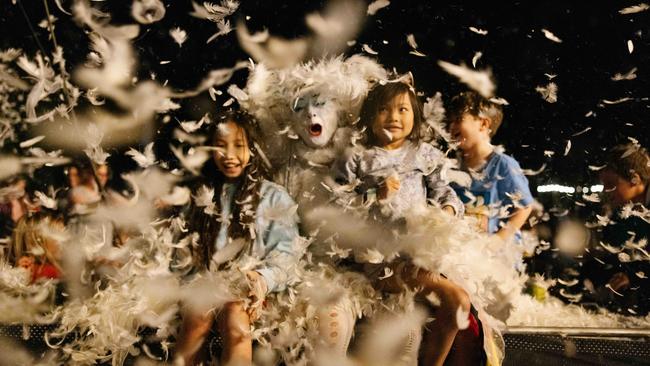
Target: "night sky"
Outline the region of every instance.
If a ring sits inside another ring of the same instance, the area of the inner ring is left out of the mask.
[[[437,66],[437,60],[470,65],[475,52],[483,52],[476,68],[491,68],[497,84],[497,95],[510,103],[505,109],[505,120],[493,143],[500,144],[526,168],[536,170],[545,162],[548,166],[542,174],[529,177],[532,186],[551,182],[572,185],[597,184],[597,177],[586,165],[599,165],[603,150],[633,137],[646,147],[650,145],[648,115],[650,104],[648,87],[650,58],[650,11],[627,15],[620,15],[618,10],[640,3],[627,1],[491,1],[478,4],[438,1],[392,1],[390,5],[367,18],[364,28],[347,54],[360,53],[364,42],[376,51],[379,62],[400,72],[413,71],[417,89],[429,96],[439,90],[445,99],[466,88]],[[176,89],[192,88],[212,69],[231,66],[237,61],[249,58],[239,47],[235,31],[206,45],[206,41],[216,30],[214,23],[189,16],[192,2],[183,0],[165,1],[168,13],[161,21],[141,27],[140,36],[135,40],[140,64],[139,78],[146,79],[153,72],[158,80],[166,80]],[[239,10],[230,18],[232,23],[246,15],[250,31],[268,28],[271,34],[292,38],[306,34],[304,15],[323,8],[326,2],[272,1],[243,1]],[[1,50],[9,47],[22,48],[31,56],[41,47],[48,53],[52,50],[46,31],[36,25],[46,17],[42,1],[20,1],[15,5],[6,0],[0,5]],[[87,53],[87,36],[69,17],[58,10],[53,1],[49,1],[50,10],[58,19],[55,30],[70,69],[84,61]],[[180,119],[199,118],[205,112],[216,108],[206,94],[182,103],[184,108],[175,114]],[[110,12],[115,23],[132,23],[128,1],[107,1],[92,3]],[[545,73],[557,75],[553,80],[558,86],[558,102],[552,104],[545,101],[534,88],[549,83]],[[188,41],[179,48],[169,35],[169,29],[179,26],[188,32]],[[410,55],[406,35],[412,33],[425,57]],[[613,74],[626,72],[638,67],[635,80],[611,81]],[[557,43],[544,37],[541,28],[549,29],[563,42]],[[248,72],[242,70],[231,81],[243,86]],[[614,105],[603,104],[602,100],[616,100],[625,97],[633,100]],[[469,30],[471,26],[489,31],[487,35],[480,35]],[[563,156],[568,139],[573,144],[567,156]],[[633,41],[634,51],[628,52],[628,40]],[[555,151],[551,157],[544,156],[544,151]],[[590,131],[573,137],[590,126]],[[27,20],[35,30],[35,37],[29,27]],[[172,61],[161,66],[162,59]],[[159,136],[167,136],[162,127]],[[65,8],[70,1],[62,1]]]

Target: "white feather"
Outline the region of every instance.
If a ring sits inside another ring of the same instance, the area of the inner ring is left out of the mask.
[[[565,281],[561,279],[558,279],[557,282],[565,286],[571,287],[574,286],[579,283],[579,281],[578,279],[574,279],[569,281]]]
[[[486,30],[477,28],[473,26],[471,26],[470,25],[469,30],[477,34],[482,35],[487,35],[488,33],[488,31]]]
[[[634,67],[629,71],[625,74],[617,73],[611,78],[613,81],[632,80],[636,79],[637,77],[636,72],[638,67]]]
[[[545,37],[550,40],[557,43],[561,43],[562,41],[561,39],[556,36],[550,31],[546,29],[541,29]]]
[[[650,5],[649,5],[645,3],[640,3],[640,4],[632,6],[627,7],[619,10],[619,14],[626,15],[633,14],[645,11],[649,9],[650,9]]]
[[[195,175],[199,175],[199,171],[201,167],[210,157],[210,156],[206,151],[198,149],[190,149],[187,154],[183,153],[182,148],[177,148],[170,144],[170,148],[172,152],[177,158],[183,167],[191,173]]]
[[[415,37],[413,34],[409,34],[405,37],[407,38],[407,42],[411,48],[416,49],[418,48],[417,41],[416,43]]]
[[[476,68],[476,64],[478,60],[482,57],[483,53],[479,51],[476,51],[472,59],[472,64],[474,68]]]
[[[191,195],[189,188],[184,187],[174,186],[172,192],[164,196],[160,197],[161,201],[168,205],[175,206],[181,206],[186,204],[189,202]]]
[[[146,168],[153,165],[157,163],[155,155],[153,151],[153,141],[145,146],[144,152],[142,153],[137,150],[132,148],[124,154],[132,157],[135,162],[141,167]]]
[[[240,21],[237,25],[237,33],[241,47],[257,61],[264,62],[269,68],[282,68],[294,65],[305,59],[317,59],[326,55],[339,54],[347,47],[346,42],[354,38],[360,29],[366,8],[362,1],[355,0],[350,1],[333,1],[328,3],[323,14],[316,13],[307,15],[305,21],[312,33],[300,38],[289,40],[274,36],[269,36],[265,43],[261,44],[252,38],[244,22]]]
[[[57,201],[54,199],[39,191],[35,191],[34,194],[35,196],[38,200],[41,205],[49,209],[56,209],[57,205]]]
[[[571,140],[567,140],[563,155],[566,156],[567,156],[572,146]]]
[[[528,169],[522,169],[521,171],[524,175],[531,176],[537,175],[544,171],[546,167],[547,164],[545,163],[544,162],[540,168],[536,170]]]
[[[502,98],[493,97],[489,99],[490,102],[501,105],[509,105],[509,103],[506,99]]]
[[[363,44],[362,46],[362,50],[367,53],[372,55],[376,55],[379,53],[375,51],[367,44]]]
[[[232,260],[239,254],[246,244],[246,241],[243,239],[236,239],[238,240],[233,240],[223,247],[215,252],[211,259],[217,266],[228,262]]]
[[[374,1],[368,5],[367,10],[367,15],[375,15],[377,11],[390,5],[390,1],[386,0],[376,0]]]
[[[204,123],[209,122],[209,118],[207,113],[201,119],[195,122],[196,121],[185,121],[179,122],[180,125],[182,129],[186,132],[191,134],[192,133],[196,131],[202,127]]]
[[[604,169],[607,165],[605,164],[600,166],[588,165],[589,170],[596,171],[598,171]]]
[[[534,89],[542,95],[543,99],[550,103],[554,103],[557,102],[557,91],[558,89],[557,84],[553,83],[555,82],[550,82],[548,85],[544,86],[538,86]]]
[[[22,148],[28,148],[38,143],[43,140],[46,136],[42,135],[35,137],[21,142],[19,145]]]
[[[417,50],[412,50],[408,53],[419,57],[426,57],[426,54],[423,53]]]
[[[476,91],[483,96],[490,99],[494,94],[495,88],[496,88],[492,80],[491,72],[487,71],[478,71],[472,70],[463,65],[456,65],[443,61],[438,61],[438,65],[448,73],[457,77],[462,82],[472,89]]]
[[[178,27],[174,28],[169,31],[170,36],[175,40],[173,41],[179,45],[179,47],[182,47],[183,43],[185,43],[188,37],[186,31]]]
[[[233,84],[229,86],[227,90],[228,94],[229,94],[235,98],[240,102],[245,101],[249,99],[249,96],[240,88],[237,85]]]

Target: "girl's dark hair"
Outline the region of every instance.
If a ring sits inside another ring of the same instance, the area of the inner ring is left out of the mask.
[[[377,138],[372,131],[372,126],[379,112],[380,108],[389,103],[395,97],[407,93],[409,97],[413,110],[414,118],[414,122],[412,131],[408,137],[409,140],[415,141],[419,141],[421,137],[421,130],[424,119],[423,112],[423,108],[413,88],[405,82],[397,81],[399,82],[388,82],[384,84],[377,84],[369,93],[362,106],[360,113],[360,118],[361,126],[366,127],[368,139],[367,142],[370,145],[377,145]]]
[[[250,115],[242,111],[228,110],[219,114],[209,128],[209,134],[211,143],[215,142],[220,125],[232,121],[244,130],[251,157],[240,178],[233,202],[232,216],[228,230],[228,239],[244,239],[247,243],[238,255],[250,254],[253,240],[251,231],[255,221],[255,212],[260,200],[261,186],[264,179],[268,178],[268,173],[255,143],[258,130],[259,132],[257,121]],[[217,217],[206,214],[203,207],[192,206],[189,217],[190,232],[199,232],[198,247],[192,247],[192,254],[195,265],[200,269],[208,269],[214,252],[214,245],[221,226],[221,221]],[[213,200],[215,204],[216,212],[220,211],[220,197],[226,178],[218,169],[212,158],[204,167],[204,183],[214,188]]]

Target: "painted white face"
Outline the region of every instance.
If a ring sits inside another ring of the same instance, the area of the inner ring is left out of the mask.
[[[315,94],[311,94],[297,98],[294,102],[292,107],[295,116],[293,127],[300,137],[308,146],[318,148],[323,147],[329,143],[338,126],[338,107],[336,103],[332,101]]]

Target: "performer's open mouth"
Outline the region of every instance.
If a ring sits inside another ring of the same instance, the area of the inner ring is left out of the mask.
[[[321,135],[322,131],[322,126],[319,124],[311,124],[309,128],[309,132],[311,136],[317,137]]]

